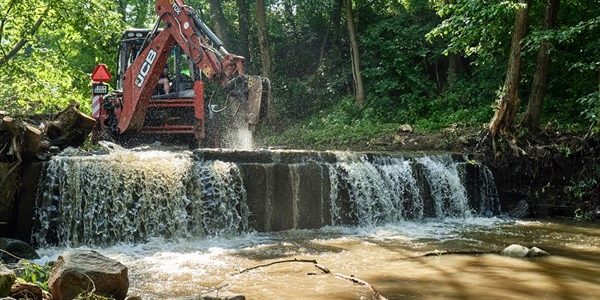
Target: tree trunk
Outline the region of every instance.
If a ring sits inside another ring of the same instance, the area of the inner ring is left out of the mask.
[[[354,81],[355,85],[356,95],[356,104],[360,106],[364,105],[365,98],[365,94],[361,71],[360,64],[360,57],[358,44],[353,15],[352,0],[344,0],[347,22],[348,31],[350,39],[351,44],[352,68]]]
[[[532,90],[526,111],[521,122],[521,126],[528,129],[532,134],[538,130],[544,98],[545,97],[550,61],[549,51],[551,46],[549,41],[543,41],[538,51],[536,71],[535,71]],[[545,15],[544,27],[547,30],[553,29],[560,4],[560,0],[547,0]]]
[[[341,14],[341,10],[343,5],[343,0],[335,0],[332,10],[330,14],[330,24],[326,28],[322,40],[319,55],[317,67],[320,67],[323,63],[325,55],[328,49],[337,49],[339,44]]]
[[[214,22],[214,26],[216,33],[223,43],[226,48],[231,46],[230,41],[229,35],[227,27],[227,21],[224,15],[221,4],[221,0],[210,0],[209,3],[210,5],[211,17]]]
[[[256,14],[258,29],[258,35],[260,47],[261,54],[262,68],[262,77],[270,77],[272,67],[271,62],[271,56],[270,47],[268,39],[268,30],[267,26],[266,19],[265,5],[264,0],[256,0],[255,3]]]
[[[137,4],[135,15],[134,26],[137,28],[145,28],[148,16],[149,8],[150,8],[148,3],[144,2],[141,2]]]
[[[317,68],[321,67],[322,64],[324,59],[326,48],[327,44],[331,29],[328,27],[327,27],[323,36],[321,43],[318,60],[317,63]]]
[[[286,21],[290,26],[292,31],[292,35],[295,39],[299,38],[297,36],[298,32],[297,27],[295,22],[295,18],[293,12],[293,7],[291,1],[292,0],[285,0],[283,1],[284,5],[284,13]]]
[[[339,49],[340,43],[340,39],[342,28],[341,17],[343,5],[343,0],[335,0],[333,10],[331,16],[332,30],[331,39],[331,43],[334,49]]]
[[[514,120],[519,108],[520,100],[518,96],[518,91],[521,78],[521,42],[526,34],[529,5],[529,0],[519,0],[520,7],[517,12],[514,26],[512,34],[511,46],[506,77],[500,96],[497,102],[497,107],[493,118],[489,126],[490,133],[494,139],[498,133],[509,136],[512,134],[512,128]]]
[[[127,22],[127,1],[125,0],[119,0],[117,1],[118,7],[118,11],[121,15],[121,18],[124,24],[125,23]]]
[[[239,51],[240,55],[246,58],[246,64],[247,66],[250,59],[249,40],[249,21],[250,17],[249,10],[248,1],[244,0],[236,0],[237,5],[238,9],[238,20],[239,26],[238,28],[240,37],[238,43]]]
[[[458,76],[459,68],[459,62],[460,58],[459,55],[452,53],[451,52],[448,56],[448,63],[447,82],[447,86],[451,86],[455,83]]]
[[[8,53],[3,56],[5,57],[0,58],[0,67],[7,63],[11,59],[28,43],[30,38],[31,38],[35,35],[42,24],[48,12],[49,12],[50,6],[47,6],[43,12],[38,18],[29,32],[27,32],[23,38],[16,43]]]

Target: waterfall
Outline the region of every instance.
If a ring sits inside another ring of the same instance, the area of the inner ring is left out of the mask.
[[[501,211],[492,173],[484,166],[467,160],[460,156],[447,154],[425,155],[380,154],[337,152],[263,151],[246,152],[206,150],[194,152],[134,151],[121,149],[102,154],[66,153],[53,157],[46,165],[38,195],[37,220],[34,237],[39,245],[56,244],[63,246],[96,245],[143,242],[153,237],[173,239],[231,235],[250,230],[264,231],[323,227],[327,225],[371,226],[408,220],[459,218],[496,215]]]
[[[119,242],[128,243],[142,242],[151,237],[186,238],[210,235],[220,235],[233,234],[247,229],[248,209],[245,202],[245,193],[239,171],[235,164],[215,161],[193,161],[191,155],[153,151],[137,152],[131,151],[116,151],[107,155],[91,156],[55,156],[47,165],[44,178],[41,184],[37,209],[38,223],[34,238],[40,246],[52,241],[62,246],[95,245],[107,245]]]

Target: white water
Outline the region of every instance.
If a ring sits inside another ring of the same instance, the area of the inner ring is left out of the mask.
[[[234,164],[221,162],[194,162],[189,153],[177,153],[157,151],[132,151],[116,150],[107,155],[87,156],[55,156],[48,165],[40,192],[40,198],[37,210],[39,225],[33,237],[39,245],[46,245],[48,239],[55,239],[58,244],[66,246],[81,245],[105,245],[120,242],[131,243],[142,242],[151,237],[183,238],[234,234],[246,230],[248,213],[245,203],[245,195],[239,172]]]
[[[164,238],[168,240],[194,239],[215,236],[229,236],[248,231],[252,212],[248,209],[246,192],[240,166],[231,162],[199,160],[188,152],[138,151],[117,149],[105,155],[83,155],[79,153],[65,153],[52,159],[48,164],[41,187],[37,213],[39,222],[34,237],[39,245],[56,244],[63,246],[108,245],[119,243],[143,243],[153,238]],[[364,228],[413,220],[457,218],[462,220],[496,211],[498,201],[491,173],[485,168],[478,173],[478,183],[483,184],[473,200],[481,204],[480,213],[470,209],[466,189],[457,167],[466,163],[455,160],[449,155],[442,155],[400,158],[381,155],[370,156],[345,152],[336,154],[337,162],[316,161],[321,171],[321,180],[329,183],[329,193],[319,199],[322,211],[329,207],[330,215],[309,216],[321,220],[322,224],[341,225],[352,223]],[[300,207],[308,205],[300,190],[303,164],[288,164],[294,228],[299,229],[299,218],[306,217],[299,214]],[[272,153],[275,161],[281,153]],[[265,164],[265,170],[274,166]]]

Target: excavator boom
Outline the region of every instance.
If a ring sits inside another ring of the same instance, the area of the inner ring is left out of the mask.
[[[147,33],[140,47],[131,49],[135,58],[126,69],[120,79],[122,83],[122,90],[105,97],[101,106],[103,110],[97,118],[101,128],[112,131],[113,135],[142,133],[159,134],[193,134],[197,140],[205,138],[205,110],[210,109],[204,102],[204,79],[218,83],[228,96],[239,103],[238,108],[242,108],[244,123],[256,125],[265,113],[270,93],[270,82],[266,79],[255,76],[244,75],[244,58],[229,53],[221,41],[200,18],[198,14],[182,0],[156,0],[156,10],[159,20],[153,30]],[[193,74],[193,93],[182,96],[178,93],[174,98],[162,97],[156,100],[154,94],[162,72],[174,47],[178,47],[200,74]],[[194,120],[190,122],[191,117],[178,116],[179,112],[193,111]],[[184,123],[172,123],[176,119],[187,119]],[[157,120],[157,115],[161,116],[162,120]],[[159,24],[164,26],[160,31]],[[229,126],[221,122],[221,126]],[[155,112],[162,109],[160,114]]]

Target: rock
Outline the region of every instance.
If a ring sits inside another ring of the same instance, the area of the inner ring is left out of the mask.
[[[19,278],[12,286],[10,290],[10,296],[17,299],[24,299],[41,300],[52,299],[51,295],[47,292],[41,289],[42,288],[35,284],[26,282]]]
[[[413,130],[412,126],[408,124],[403,124],[405,125],[402,125],[396,130],[396,134],[403,133],[413,133],[414,130]]]
[[[67,252],[59,256],[51,271],[48,285],[54,300],[70,300],[74,298],[83,291],[91,291],[95,286],[95,294],[102,296],[115,298],[117,300],[122,300],[126,297],[129,285],[127,267],[115,260],[105,257],[95,251],[81,250]]]
[[[124,299],[126,300],[141,300],[143,299],[139,296],[129,296]]]
[[[532,247],[529,251],[527,255],[529,257],[535,257],[547,256],[551,255],[547,252],[537,247]]]
[[[529,250],[527,247],[520,245],[514,244],[507,247],[501,251],[501,255],[512,257],[526,257],[528,254]]]
[[[236,294],[226,291],[213,291],[213,292],[206,294],[200,296],[194,299],[201,300],[245,300],[246,298],[245,296],[240,294]]]
[[[12,286],[16,279],[16,276],[14,272],[6,267],[2,264],[0,264],[0,297],[6,297],[10,295],[11,286]]]
[[[14,239],[4,238],[0,238],[0,249],[8,252],[19,258],[30,260],[35,259],[39,259],[40,257],[36,251],[28,244],[22,241]],[[8,263],[15,263],[19,260],[12,256],[5,253],[0,253],[0,258],[4,261]]]
[[[510,216],[518,219],[526,217],[529,215],[529,206],[526,200],[525,201],[524,199],[517,203],[517,204],[514,208],[510,210],[509,215]]]

